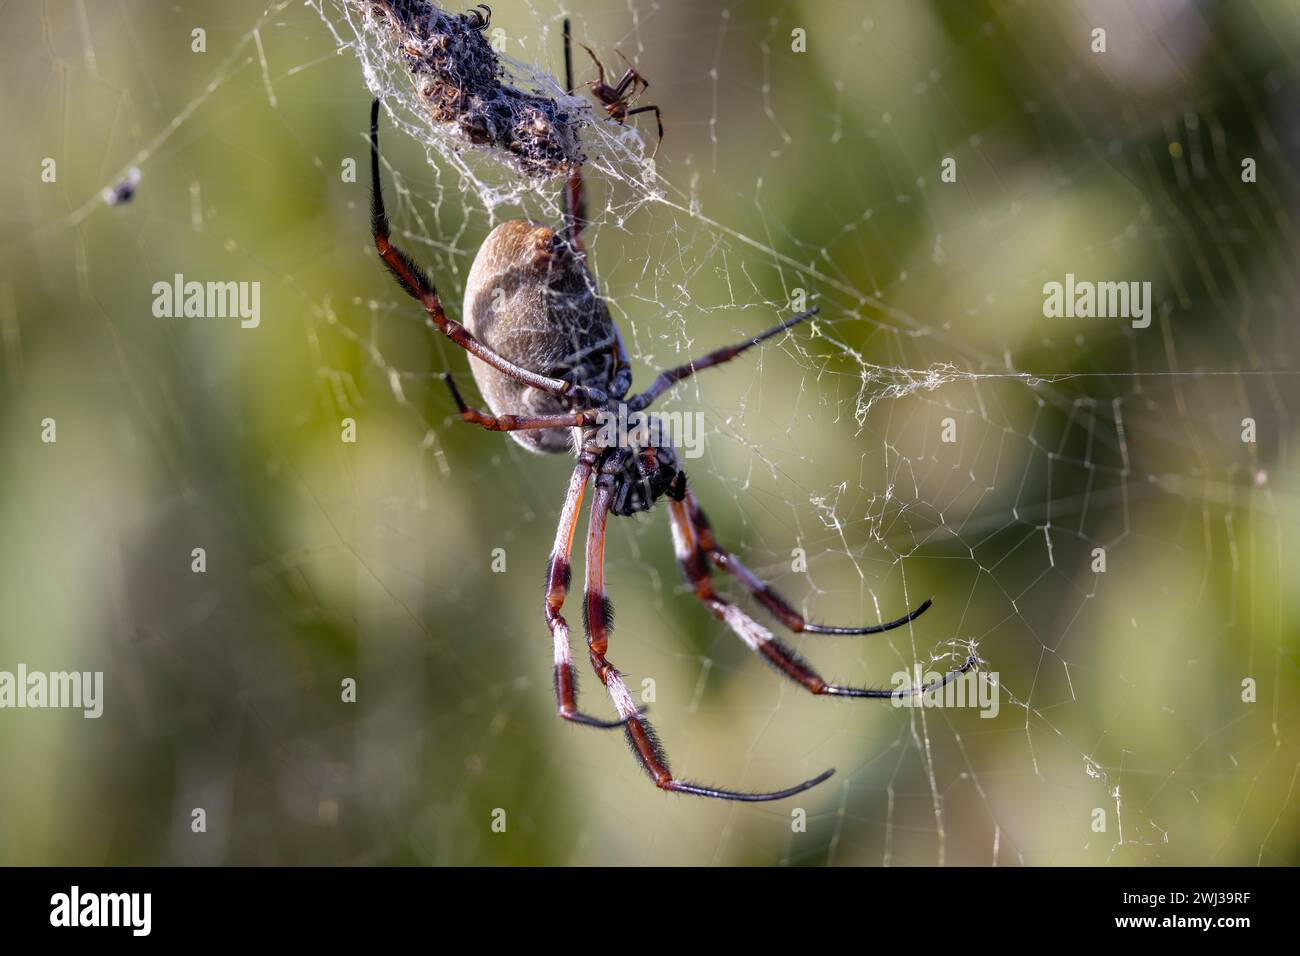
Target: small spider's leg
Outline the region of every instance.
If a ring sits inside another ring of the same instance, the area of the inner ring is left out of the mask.
[[[598,79],[595,83],[600,87],[606,87],[605,71],[602,63],[597,57],[592,49],[584,44],[578,43],[589,55],[593,61],[598,71]]]
[[[584,620],[592,665],[608,692],[625,724],[625,733],[635,756],[658,787],[667,791],[735,801],[760,802],[781,799],[804,791],[825,781],[834,773],[832,769],[790,788],[778,791],[753,793],[720,789],[676,779],[672,776],[665,754],[650,723],[639,713],[622,675],[606,657],[612,623],[612,606],[605,592],[603,570],[606,527],[614,493],[617,469],[621,468],[625,459],[612,456],[609,470],[602,468],[596,479],[596,488],[589,521],[586,561],[586,585],[584,597]]]
[[[619,98],[623,100],[625,106],[629,106],[650,87],[650,82],[643,77],[623,53],[616,48],[616,53],[623,61],[627,68],[623,76],[615,86],[615,91]],[[633,86],[632,92],[625,96],[628,84]]]
[[[462,325],[446,316],[433,283],[406,253],[391,243],[389,223],[384,204],[379,169],[378,136],[379,99],[372,101],[370,136],[372,175],[372,203],[371,222],[374,241],[380,257],[405,291],[423,305],[433,325],[460,347],[500,372],[518,381],[547,393],[562,396],[576,395],[592,406],[604,405],[609,397],[601,390],[537,374],[512,363],[481,342]]]
[[[748,646],[784,675],[815,695],[889,699],[921,695],[944,685],[975,666],[977,659],[971,655],[961,667],[928,685],[907,687],[894,690],[851,687],[829,683],[769,631],[739,608],[716,593],[711,582],[704,550],[690,520],[685,502],[670,500],[669,505],[675,549],[680,567],[687,582],[693,586],[697,597]]]
[[[511,415],[492,416],[480,410],[468,406],[463,399],[452,375],[446,372],[443,377],[447,383],[463,420],[491,431],[512,431],[580,427],[594,423],[600,411],[593,409],[548,415],[527,416]]]
[[[628,87],[641,79],[638,73],[629,64],[627,69],[620,79],[613,87],[615,98],[623,100]],[[616,51],[626,64],[626,58],[620,51]],[[648,86],[647,82],[644,86]]]
[[[658,132],[658,139],[655,147],[651,155],[652,160],[656,155],[662,143],[664,132],[660,110],[658,106],[654,105],[648,105],[627,111],[627,117],[642,113],[653,111],[656,117]]]
[[[641,84],[641,88],[646,90],[651,84],[641,76],[632,63],[619,48],[615,48],[616,53],[624,63],[626,68],[626,72]]]
[[[700,358],[679,366],[661,372],[648,389],[630,398],[627,403],[629,411],[640,411],[648,406],[661,395],[678,382],[708,368],[723,364],[755,346],[802,322],[818,313],[819,307],[813,307],[744,342],[718,349]]]
[[[702,550],[716,566],[736,577],[760,603],[788,628],[796,633],[831,635],[866,635],[884,632],[900,627],[914,620],[931,607],[933,600],[928,598],[908,614],[885,623],[860,627],[842,627],[811,624],[764,581],[759,578],[733,555],[718,544],[711,527],[693,492],[687,490],[686,503],[688,517]]]
[[[561,612],[571,579],[571,551],[582,501],[594,465],[594,456],[582,455],[573,471],[557,530],[551,557],[548,563],[545,614],[554,645],[554,679],[558,713],[564,720],[600,728],[615,728],[625,725],[629,717],[624,716],[614,721],[605,721],[583,713],[578,709],[576,672],[573,666],[568,626]]]

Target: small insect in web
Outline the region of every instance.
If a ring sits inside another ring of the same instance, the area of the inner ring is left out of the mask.
[[[122,180],[110,187],[106,187],[101,194],[106,205],[115,206],[127,204],[133,199],[138,189],[141,179],[140,169],[132,167]]]
[[[781,640],[713,588],[711,569],[732,574],[781,624],[797,634],[868,635],[904,626],[931,607],[930,599],[896,620],[861,628],[813,625],[718,542],[671,444],[639,442],[611,448],[596,425],[603,416],[625,417],[642,411],[681,380],[726,362],[814,316],[813,307],[753,337],[660,373],[646,390],[630,395],[633,373],[622,339],[587,265],[582,170],[576,163],[569,171],[563,226],[559,229],[524,219],[506,220],[488,235],[472,263],[466,287],[463,325],[447,317],[433,282],[407,254],[392,243],[380,181],[378,139],[379,99],[371,107],[372,233],[378,254],[404,290],[422,304],[433,326],[470,354],[471,371],[491,413],[468,406],[450,373],[445,378],[461,419],[489,430],[506,432],[523,447],[537,453],[576,453],[576,462],[562,507],[546,577],[545,616],[553,641],[555,694],[559,717],[596,728],[622,728],[639,763],[658,787],[667,791],[735,801],[770,801],[800,793],[830,778],[833,769],[786,789],[756,793],[723,789],[675,778],[655,732],[607,655],[614,613],[604,585],[604,557],[608,517],[648,512],[656,502],[666,498],[678,565],[698,599],[779,673],[816,695],[884,699],[927,694],[975,666],[974,656],[932,684],[891,691],[833,684],[825,680]],[[580,710],[568,626],[562,612],[571,581],[571,557],[581,506],[589,485],[594,486],[587,533],[583,617],[590,662],[618,712],[617,720],[604,720]],[[568,66],[570,35],[567,21],[564,30]],[[574,89],[570,67],[566,87]]]

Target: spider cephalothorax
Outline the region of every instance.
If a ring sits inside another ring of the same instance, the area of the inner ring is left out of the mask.
[[[379,102],[374,101],[371,114],[373,200],[372,229],[377,252],[405,290],[422,303],[433,326],[470,354],[471,371],[492,413],[468,406],[449,374],[446,378],[462,419],[493,431],[506,431],[530,452],[573,452],[577,459],[568,487],[547,572],[545,616],[553,641],[557,711],[563,719],[595,727],[621,727],[644,770],[664,790],[730,800],[763,801],[790,796],[823,782],[833,770],[783,790],[753,793],[704,786],[674,778],[654,732],[607,655],[613,610],[603,582],[607,517],[637,514],[666,499],[679,569],[698,599],[779,673],[816,695],[884,699],[924,694],[976,665],[973,657],[934,684],[891,691],[830,684],[769,630],[714,590],[711,568],[733,575],[782,625],[796,633],[859,635],[878,633],[909,624],[931,605],[928,600],[897,620],[851,628],[813,625],[718,542],[671,445],[639,426],[615,442],[606,426],[612,416],[621,423],[640,413],[678,381],[722,363],[810,318],[817,310],[807,310],[754,337],[660,373],[645,391],[629,396],[632,374],[626,350],[586,262],[581,168],[575,164],[568,173],[565,225],[561,231],[526,220],[511,220],[495,228],[478,252],[467,283],[464,326],[447,317],[433,284],[407,255],[391,243],[380,183],[377,138]],[[581,505],[589,487],[594,488],[587,533],[583,617],[590,661],[619,714],[617,720],[603,720],[580,711],[567,622],[562,612],[571,580],[571,558]],[[566,21],[566,66],[570,62]]]
[[[602,460],[599,469],[600,474],[613,474],[615,481],[610,511],[615,516],[628,516],[650,510],[662,496],[680,502],[684,500],[687,488],[686,475],[680,468],[676,454],[671,447],[653,447],[639,450],[619,449]]]

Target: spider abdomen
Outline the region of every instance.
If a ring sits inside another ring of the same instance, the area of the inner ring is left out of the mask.
[[[476,338],[511,362],[536,373],[608,390],[616,368],[617,336],[606,305],[599,296],[594,280],[583,259],[551,227],[517,218],[500,224],[489,234],[475,257],[466,286],[464,312],[466,327]],[[495,415],[540,415],[560,413],[581,407],[581,401],[550,394],[527,386],[471,356],[471,371],[481,393]],[[570,431],[562,429],[511,431],[509,436],[531,451],[542,453],[569,451],[573,445]]]

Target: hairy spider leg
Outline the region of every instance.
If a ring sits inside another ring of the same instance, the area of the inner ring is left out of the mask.
[[[634,99],[650,87],[650,83],[636,71],[632,64],[621,51],[616,49],[616,54],[625,62],[626,70],[619,82],[614,87],[615,93],[619,98],[623,98],[628,86],[634,83],[640,84],[627,99],[629,104]]]
[[[573,471],[558,524],[556,537],[548,565],[545,607],[545,618],[553,639],[554,653],[554,680],[558,714],[565,720],[599,728],[618,728],[642,712],[635,709],[613,721],[604,721],[581,712],[578,707],[576,672],[573,665],[568,625],[561,612],[571,580],[571,553],[581,505],[595,462],[594,454],[583,453]]]
[[[466,422],[478,425],[487,430],[501,432],[587,426],[596,423],[599,412],[596,408],[574,412],[527,416],[523,415],[509,415],[494,416],[466,404],[451,373],[444,373],[443,376],[456,403],[460,417]]]
[[[819,312],[819,307],[813,307],[746,341],[718,349],[698,359],[660,373],[648,389],[628,400],[629,411],[640,411],[648,406],[676,383],[701,371],[727,362],[753,347],[806,320]]]
[[[917,618],[932,606],[932,599],[928,598],[908,614],[885,623],[860,627],[842,627],[811,624],[769,585],[759,578],[738,559],[718,544],[709,522],[692,491],[688,490],[685,501],[689,520],[702,551],[716,566],[737,578],[767,610],[792,632],[825,635],[867,635],[881,633],[906,625]]]
[[[625,117],[631,117],[642,113],[653,112],[656,118],[658,137],[656,145],[651,155],[652,160],[657,154],[658,150],[661,146],[664,135],[664,130],[660,108],[656,105],[647,105],[630,110],[625,113]]]
[[[597,87],[604,89],[611,89],[607,86],[605,73],[603,65],[591,48],[584,44],[579,44],[589,55],[598,71],[598,77],[593,85],[593,89]]]
[[[522,383],[550,394],[561,396],[576,395],[592,405],[604,405],[609,398],[603,390],[537,374],[512,363],[481,342],[462,325],[446,316],[434,285],[409,255],[391,243],[389,224],[384,205],[379,169],[378,122],[380,103],[377,98],[372,102],[370,132],[372,179],[372,199],[371,222],[375,245],[380,257],[405,291],[423,305],[433,326],[446,335],[457,345],[495,369]]]
[[[656,785],[663,790],[732,801],[759,802],[782,799],[804,791],[825,781],[834,773],[833,768],[794,787],[772,792],[744,792],[721,789],[675,779],[670,771],[665,754],[650,723],[638,714],[636,706],[622,676],[606,656],[613,619],[612,606],[605,592],[603,570],[606,527],[616,481],[615,471],[622,467],[619,451],[612,458],[616,467],[607,472],[603,467],[596,479],[596,488],[589,518],[585,575],[584,620],[592,666],[605,686],[620,715],[626,720],[625,733],[633,752]]]
[[[697,597],[752,650],[760,655],[779,672],[815,695],[884,699],[917,696],[941,687],[973,667],[977,662],[973,655],[958,669],[925,686],[914,686],[899,690],[860,688],[829,683],[768,630],[735,605],[719,596],[713,588],[705,551],[691,521],[685,502],[669,500],[669,509],[675,550],[679,566],[688,584],[692,586]]]

